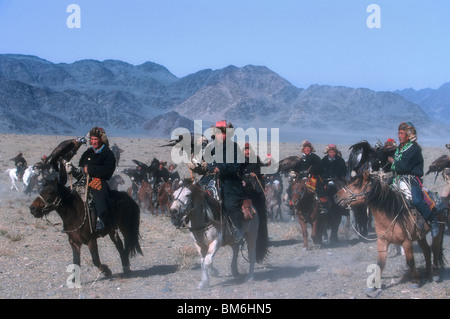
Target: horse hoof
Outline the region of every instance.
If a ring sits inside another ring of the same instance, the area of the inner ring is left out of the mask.
[[[302,250],[304,252],[308,251],[308,248],[307,247],[303,247]]]
[[[421,286],[417,283],[412,283],[411,285],[411,289],[417,289]]]
[[[249,275],[246,277],[246,281],[251,281],[249,282],[254,281],[254,275]]]
[[[440,280],[440,276],[438,275],[436,275],[432,277],[433,282],[438,282]]]
[[[112,276],[112,271],[107,267],[109,266],[103,265],[102,269],[102,273],[103,273],[105,277],[109,277]]]

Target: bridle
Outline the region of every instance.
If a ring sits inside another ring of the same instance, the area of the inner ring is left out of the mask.
[[[178,215],[182,215],[182,221],[181,225],[176,228],[179,228],[184,227],[188,228],[186,220],[187,220],[191,212],[192,212],[196,209],[197,205],[194,201],[193,202],[192,196],[188,196],[189,200],[185,203],[179,198],[182,193],[183,193],[183,189],[187,188],[187,187],[183,185],[180,190],[176,197],[175,196],[174,201],[177,201],[180,205],[180,207]]]
[[[46,215],[53,210],[57,210],[61,205],[62,201],[62,197],[60,196],[56,196],[53,202],[47,202],[39,193],[38,198],[39,198],[44,202],[44,206],[42,209],[44,213],[44,215]],[[74,232],[80,229],[85,223],[88,213],[87,209],[83,209],[85,210],[84,218],[80,226],[72,230],[61,230],[61,232],[66,233]],[[51,223],[54,226],[50,221],[46,218],[47,222]]]
[[[342,199],[342,202],[347,203],[347,205],[355,201],[360,197],[366,198],[367,195],[370,191],[370,189],[367,189],[372,183],[370,180],[363,188],[360,193],[355,193],[351,190],[349,189],[347,185],[345,185],[342,187],[345,192],[347,192],[347,191],[351,194],[348,198]]]
[[[53,210],[55,210],[59,208],[61,204],[62,200],[61,196],[56,196],[53,202],[47,202],[39,193],[38,197],[43,201],[44,205],[44,206],[42,209],[44,213],[47,213]]]

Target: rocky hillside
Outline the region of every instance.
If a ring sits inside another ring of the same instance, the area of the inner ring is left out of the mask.
[[[391,92],[376,92],[368,89],[314,85],[304,89],[296,87],[266,67],[249,65],[239,68],[232,65],[218,70],[203,70],[178,79],[163,66],[150,62],[135,66],[121,61],[111,60],[100,61],[84,60],[69,64],[63,63],[56,64],[34,56],[14,55],[0,55],[0,133],[83,134],[94,125],[102,126],[112,133],[125,135],[144,134],[148,136],[169,137],[172,130],[178,127],[192,128],[194,119],[209,123],[224,119],[244,127],[255,127],[280,128],[280,137],[285,132],[297,132],[301,130],[312,132],[340,132],[353,135],[378,134],[387,130],[392,135],[400,121],[412,121],[423,136],[450,136],[450,129],[444,126],[434,117],[438,112],[448,114],[448,107],[436,97],[424,107],[410,95]]]

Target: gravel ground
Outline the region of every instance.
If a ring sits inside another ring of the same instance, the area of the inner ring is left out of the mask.
[[[333,246],[325,244],[307,251],[302,250],[300,226],[297,220],[292,220],[287,214],[287,206],[283,207],[284,220],[280,222],[269,222],[270,256],[255,268],[255,281],[244,282],[249,264],[240,256],[239,267],[242,277],[233,278],[230,271],[231,247],[221,247],[215,258],[215,266],[219,271],[219,276],[211,278],[210,287],[204,290],[196,290],[201,274],[199,260],[187,231],[175,229],[166,216],[155,217],[147,213],[141,213],[141,245],[144,255],[131,259],[132,274],[123,276],[118,254],[109,238],[98,239],[101,261],[109,266],[114,274],[111,278],[105,278],[92,263],[86,246],[82,247],[81,270],[81,288],[69,288],[66,281],[70,274],[66,271],[72,260],[72,252],[65,233],[61,233],[60,219],[55,211],[50,214],[48,220],[36,219],[29,213],[29,205],[36,195],[29,197],[9,189],[9,179],[4,175],[0,184],[0,298],[9,299],[232,299],[429,299],[448,299],[450,295],[450,273],[447,267],[442,273],[441,281],[436,283],[423,280],[421,288],[413,289],[408,280],[408,270],[404,258],[392,247],[382,279],[382,289],[371,295],[366,293],[368,273],[367,266],[376,263],[376,241],[360,239],[351,227],[347,228],[344,219],[339,232],[340,243]],[[14,165],[9,159],[15,156],[19,145],[29,163],[37,162],[42,154],[48,153],[65,137],[2,135],[0,141],[7,151],[0,156],[0,166],[3,170]],[[161,141],[155,140],[117,138],[113,141],[126,150],[118,172],[131,163],[132,158],[149,161],[152,157],[163,158],[171,151],[157,147]],[[445,153],[445,147],[430,148],[426,164]],[[298,145],[282,144],[282,157],[297,154]],[[414,245],[416,263],[420,271],[424,271],[424,261],[419,247]],[[448,247],[449,237],[447,232],[444,240],[445,256],[450,261]],[[437,192],[442,184],[426,181],[425,185],[434,186]],[[375,238],[373,229],[367,237]],[[147,144],[147,151],[138,153]]]

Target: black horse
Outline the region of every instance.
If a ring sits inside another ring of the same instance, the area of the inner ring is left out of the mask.
[[[112,272],[107,265],[101,263],[99,258],[97,242],[98,234],[91,230],[96,228],[90,221],[96,221],[92,213],[88,213],[85,207],[85,203],[77,192],[73,191],[58,182],[47,184],[30,206],[30,212],[35,218],[40,218],[55,210],[59,215],[63,221],[63,232],[67,233],[72,248],[73,256],[73,264],[80,266],[80,258],[81,246],[84,244],[88,246],[91,254],[94,265],[106,276],[111,276]],[[115,203],[114,207],[110,215],[110,219],[102,236],[108,234],[119,252],[124,273],[129,273],[130,269],[130,264],[129,259],[138,253],[142,255],[139,240],[140,208],[126,192],[112,191],[112,193]],[[120,230],[124,239],[124,245],[121,239],[117,230]]]

